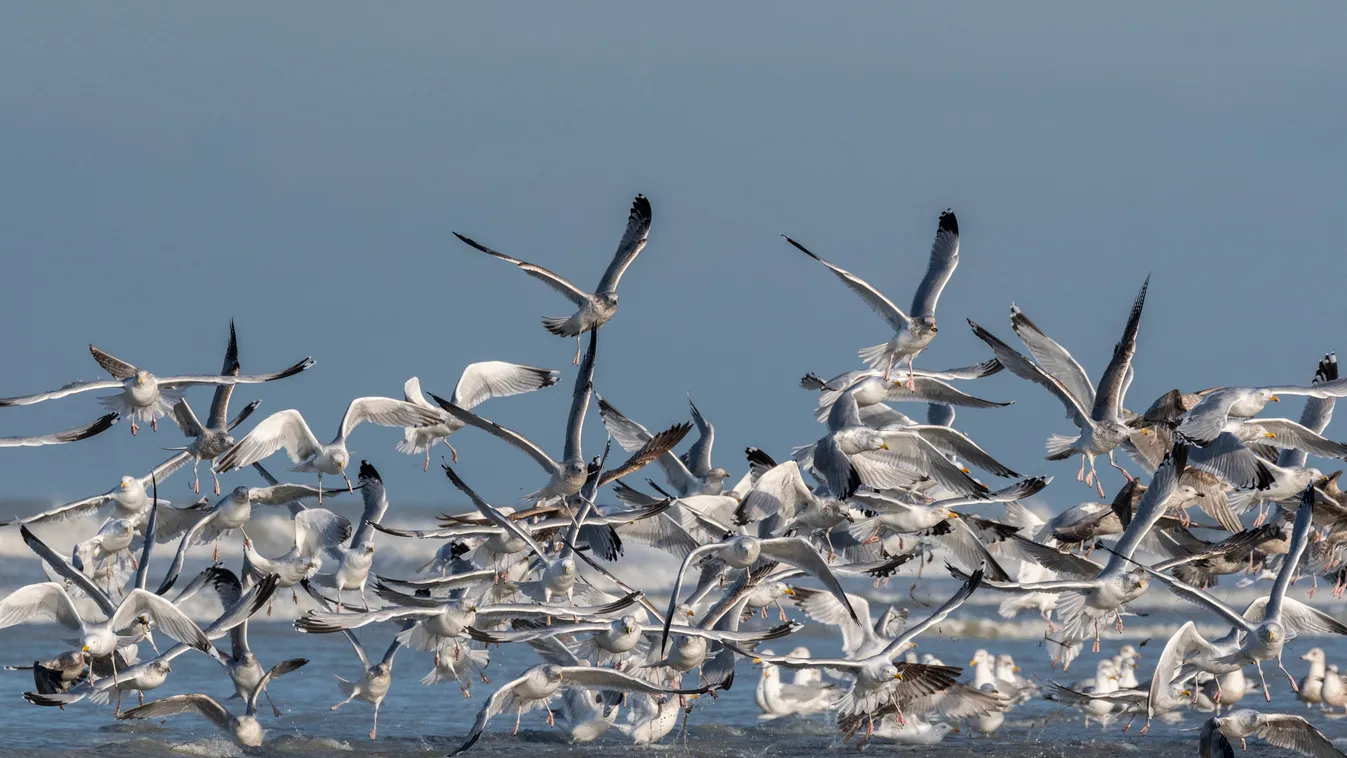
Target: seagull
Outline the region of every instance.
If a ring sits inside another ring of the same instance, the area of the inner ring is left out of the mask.
[[[865,301],[894,330],[895,336],[889,342],[859,351],[860,358],[873,369],[885,366],[883,380],[889,380],[894,363],[906,359],[908,366],[908,390],[916,390],[912,360],[928,346],[937,334],[935,311],[939,296],[958,264],[958,224],[954,211],[946,209],[941,214],[926,273],[914,297],[911,317],[904,313],[890,300],[864,280],[816,255],[791,237],[781,235],[793,246],[824,265]]]
[[[442,419],[435,411],[415,404],[384,397],[361,397],[351,401],[343,415],[336,437],[325,446],[315,436],[298,410],[284,410],[269,416],[215,462],[214,471],[222,473],[258,462],[283,448],[295,466],[292,471],[318,474],[319,504],[321,504],[322,475],[342,475],[350,492],[355,490],[344,470],[350,459],[346,444],[348,436],[362,422],[394,427],[433,426]]]
[[[345,517],[322,508],[301,510],[294,518],[294,546],[286,554],[274,559],[266,559],[256,552],[249,537],[244,537],[245,573],[254,578],[275,574],[279,576],[278,588],[292,588],[296,585],[310,578],[322,567],[325,557],[335,563],[339,562],[334,552],[352,533],[352,525]]]
[[[1335,397],[1324,398],[1310,397],[1305,403],[1299,424],[1316,434],[1322,435],[1331,420],[1335,404]],[[1312,385],[1335,381],[1339,378],[1336,353],[1331,353],[1325,355],[1318,365],[1312,381]],[[1295,449],[1283,449],[1277,461],[1278,465],[1285,468],[1304,466],[1309,455],[1304,451]]]
[[[729,533],[721,542],[700,546],[684,558],[676,576],[664,622],[664,628],[661,638],[661,649],[667,644],[673,617],[677,608],[684,575],[690,565],[705,557],[720,561],[730,567],[750,571],[759,558],[796,567],[818,578],[847,610],[852,620],[857,620],[857,615],[840,584],[826,563],[809,541],[799,537],[760,538],[744,534]]]
[[[689,398],[692,415],[702,433],[699,439],[683,457],[669,452],[659,457],[658,462],[675,494],[681,497],[700,495],[721,495],[724,490],[724,482],[731,475],[725,469],[711,466],[714,427],[706,421]],[[623,449],[632,452],[642,449],[654,437],[645,427],[624,415],[603,397],[597,396],[601,417],[608,431]]]
[[[588,689],[656,695],[693,695],[708,691],[705,687],[689,690],[660,688],[635,677],[613,670],[586,666],[566,667],[553,664],[543,664],[529,669],[517,679],[507,683],[495,692],[479,712],[465,742],[450,755],[457,755],[471,748],[480,738],[490,719],[502,711],[514,710],[517,716],[515,728],[516,734],[522,713],[542,707],[547,708],[549,726],[554,722],[548,702],[564,687],[575,689]]]
[[[469,410],[489,399],[521,394],[551,386],[561,377],[558,371],[495,361],[472,363],[464,369],[451,399],[453,405]],[[410,377],[404,385],[404,400],[431,410],[441,415],[442,423],[427,427],[411,427],[404,430],[404,440],[397,445],[397,451],[409,454],[425,453],[423,470],[428,470],[431,448],[438,442],[443,442],[450,450],[453,461],[458,462],[457,452],[448,442],[448,437],[465,425],[462,421],[430,404],[425,398],[418,377]]]
[[[553,334],[565,337],[576,336],[577,347],[573,363],[579,366],[581,353],[580,335],[587,331],[597,330],[614,316],[618,306],[617,286],[622,276],[646,245],[651,225],[651,204],[644,195],[638,194],[632,203],[626,228],[615,255],[593,294],[588,293],[548,269],[502,254],[456,232],[455,236],[468,245],[492,256],[514,264],[526,273],[542,281],[579,306],[580,310],[569,317],[551,317],[543,319],[544,327]]]
[[[913,370],[913,386],[910,390],[905,380],[884,380],[882,372],[875,370],[860,370],[847,372],[826,381],[814,373],[807,374],[799,381],[802,389],[820,391],[820,396],[815,412],[816,421],[825,421],[832,403],[846,390],[854,390],[858,406],[863,409],[886,402],[916,402],[939,403],[947,406],[973,408],[1005,407],[1013,403],[987,400],[964,393],[947,382],[952,379],[974,379],[999,373],[1003,368],[999,360],[994,359],[971,366],[940,371]]]
[[[562,462],[554,461],[537,444],[520,434],[476,415],[431,393],[432,399],[453,417],[467,425],[476,426],[522,451],[537,462],[549,475],[549,481],[543,488],[524,496],[524,500],[537,501],[573,495],[579,492],[586,480],[588,472],[583,458],[582,447],[583,424],[593,389],[592,380],[594,374],[597,331],[591,331],[589,346],[582,366],[577,376],[568,417]]]
[[[112,389],[121,389],[120,394],[99,398],[106,410],[119,412],[132,419],[131,429],[133,435],[139,430],[135,420],[149,422],[157,431],[157,419],[169,413],[187,387],[203,385],[231,385],[243,383],[262,383],[290,377],[310,368],[315,363],[310,357],[282,371],[270,374],[229,376],[191,375],[160,377],[114,357],[91,345],[89,349],[95,360],[112,375],[113,379],[70,383],[56,390],[28,396],[0,398],[0,407],[27,405],[89,391]]]
[[[1144,566],[1129,570],[1127,566],[1141,542],[1165,513],[1168,501],[1178,487],[1179,473],[1186,464],[1188,446],[1178,443],[1157,471],[1144,495],[1133,519],[1111,552],[1110,560],[1095,576],[1022,583],[987,581],[983,583],[989,588],[1022,593],[1042,592],[1059,594],[1055,609],[1061,623],[1061,644],[1074,657],[1074,647],[1088,637],[1087,626],[1093,624],[1095,641],[1094,652],[1098,652],[1100,621],[1112,614],[1118,629],[1122,629],[1122,613],[1124,606],[1142,595],[1149,588],[1151,575]],[[956,578],[964,578],[964,573],[949,567]]]
[[[192,455],[183,451],[160,464],[143,477],[122,476],[118,486],[105,493],[71,502],[29,517],[0,522],[0,526],[19,524],[31,525],[36,524],[54,523],[87,516],[108,503],[114,506],[113,518],[126,518],[141,527],[152,505],[169,506],[169,500],[151,498],[150,488],[153,483],[167,478],[185,465]]]
[[[1292,385],[1280,385],[1250,388],[1229,387],[1213,390],[1207,394],[1180,419],[1177,432],[1196,445],[1203,446],[1210,444],[1224,430],[1231,419],[1248,419],[1262,411],[1268,402],[1280,402],[1280,395],[1301,395],[1319,399],[1337,398],[1347,396],[1347,376],[1335,380],[1312,384],[1308,387]]]
[[[228,407],[235,385],[217,385],[215,390],[207,423],[203,425],[197,418],[184,398],[177,401],[172,407],[172,416],[185,436],[193,439],[185,449],[193,454],[193,492],[199,492],[199,480],[197,476],[197,467],[200,461],[211,461],[234,445],[234,439],[228,434],[251,415],[260,404],[260,400],[254,401],[244,408],[233,421],[228,421]],[[220,376],[239,376],[241,369],[238,358],[238,347],[234,323],[231,319],[230,326],[230,337]],[[211,469],[215,495],[220,493],[219,479]]]
[[[1251,663],[1257,666],[1267,701],[1271,699],[1261,667],[1261,661],[1275,659],[1295,689],[1297,685],[1280,660],[1287,640],[1306,634],[1347,634],[1347,626],[1328,615],[1286,596],[1292,579],[1308,546],[1312,524],[1314,492],[1313,487],[1307,487],[1295,520],[1290,549],[1269,595],[1252,602],[1242,614],[1205,592],[1147,568],[1149,574],[1165,584],[1176,594],[1189,601],[1206,606],[1232,625],[1231,633],[1211,643],[1202,637],[1190,619],[1170,638],[1157,662],[1152,688],[1153,693],[1175,681],[1181,682],[1199,670],[1214,674],[1223,674]]]
[[[1100,497],[1104,497],[1103,485],[1095,480],[1094,456],[1107,454],[1111,464],[1130,480],[1130,475],[1114,461],[1113,450],[1133,433],[1122,416],[1124,396],[1132,378],[1132,364],[1141,317],[1149,282],[1148,275],[1134,302],[1124,332],[1100,381],[1097,393],[1089,389],[1088,377],[1063,349],[1060,354],[1061,363],[1044,361],[1042,355],[1036,355],[1044,366],[1034,363],[969,319],[974,334],[991,347],[1000,361],[1011,373],[1044,387],[1066,406],[1067,414],[1082,432],[1078,437],[1052,436],[1048,442],[1048,460],[1064,460],[1076,452],[1083,457],[1079,478],[1089,486],[1096,486]],[[1067,372],[1060,366],[1069,360],[1075,371]],[[1012,325],[1016,324],[1018,309],[1012,308]],[[1018,323],[1032,325],[1027,319],[1020,318]],[[1088,476],[1085,471],[1087,461],[1090,469]],[[1026,327],[1017,332],[1029,333]],[[1031,340],[1026,342],[1034,351]],[[1065,381],[1062,376],[1073,377]]]
[[[38,447],[50,445],[63,444],[87,439],[97,435],[110,428],[120,420],[120,413],[114,412],[103,415],[93,422],[81,426],[47,435],[0,437],[0,448],[19,447]]]
[[[167,697],[118,714],[117,719],[155,719],[185,713],[196,713],[230,734],[237,743],[246,747],[260,747],[263,743],[264,731],[256,717],[259,696],[272,680],[297,669],[308,662],[302,658],[285,661],[273,667],[264,675],[251,696],[247,699],[245,714],[236,717],[207,694],[186,694]]]
[[[367,461],[362,460],[358,478],[364,502],[364,511],[348,547],[337,546],[334,551],[340,558],[336,571],[330,576],[321,573],[314,581],[320,586],[332,585],[337,591],[336,611],[342,611],[342,593],[348,590],[358,590],[365,611],[369,609],[365,590],[375,551],[373,539],[376,525],[381,521],[389,508],[389,504],[383,482],[377,470]]]
[[[1346,755],[1303,717],[1286,714],[1266,714],[1250,709],[1241,709],[1223,717],[1219,716],[1207,720],[1202,727],[1199,739],[1199,758],[1234,758],[1234,750],[1228,739],[1238,738],[1243,748],[1247,750],[1247,737],[1258,737],[1272,745],[1317,758],[1342,758]]]

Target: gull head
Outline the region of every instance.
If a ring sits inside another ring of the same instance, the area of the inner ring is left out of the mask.
[[[948,508],[941,507],[937,512],[943,519],[959,519],[958,513]]]
[[[629,614],[624,616],[620,619],[620,626],[623,633],[631,633],[636,631],[636,618],[632,615]]]
[[[1280,623],[1274,622],[1269,622],[1259,626],[1257,633],[1259,640],[1264,644],[1274,644],[1284,642],[1286,637],[1286,633],[1284,628]]]
[[[706,479],[714,479],[723,480],[730,477],[730,473],[726,470],[720,467],[715,467],[706,473]]]
[[[126,491],[130,489],[135,481],[134,477],[128,476],[123,476],[120,481],[120,488],[122,491]]]
[[[333,455],[332,459],[335,466],[340,470],[344,470],[348,463],[348,458],[343,454],[340,453]]]
[[[913,334],[917,336],[931,335],[932,336],[936,334],[938,330],[934,317],[924,317],[913,318],[910,328]]]
[[[903,678],[902,674],[893,663],[886,663],[882,668],[880,677],[881,681],[885,681],[892,680],[901,681]]]
[[[608,292],[600,295],[599,298],[605,307],[609,309],[616,309],[618,306],[619,300],[617,292]]]
[[[553,664],[544,664],[541,668],[541,673],[547,682],[561,682],[563,678],[563,673],[561,667]]]
[[[143,386],[150,383],[152,379],[151,375],[148,371],[142,370],[138,370],[135,375],[135,383],[139,386]]]
[[[232,501],[241,503],[249,501],[249,488],[245,486],[238,486],[231,491],[229,496]]]
[[[572,460],[564,463],[562,470],[563,477],[568,481],[574,482],[576,481],[583,482],[587,477],[587,468],[582,460]]]
[[[560,561],[560,566],[562,574],[568,576],[574,574],[576,570],[575,562],[572,559],[568,558]]]

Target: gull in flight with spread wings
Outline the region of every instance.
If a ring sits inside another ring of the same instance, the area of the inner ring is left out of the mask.
[[[227,385],[268,382],[289,377],[304,371],[314,365],[313,358],[308,358],[279,372],[268,374],[227,376],[205,375],[188,375],[160,377],[114,357],[91,345],[89,349],[94,358],[113,378],[109,380],[74,382],[52,391],[21,397],[0,398],[0,407],[27,405],[89,391],[119,389],[119,394],[101,397],[100,401],[107,410],[119,412],[132,419],[131,427],[132,435],[138,431],[136,420],[150,423],[157,431],[157,419],[167,415],[187,387],[201,385]]]
[[[217,460],[214,470],[221,473],[252,464],[284,449],[295,466],[290,470],[305,473],[318,473],[319,503],[322,499],[322,478],[324,474],[343,476],[349,491],[355,491],[345,470],[350,458],[346,443],[350,433],[363,421],[393,427],[431,426],[440,422],[441,416],[432,409],[423,408],[415,404],[384,397],[363,397],[352,400],[343,416],[336,436],[330,444],[322,444],[315,436],[299,411],[293,409],[281,411],[267,418]]]
[[[953,211],[948,209],[941,214],[926,273],[914,297],[911,316],[902,312],[894,303],[866,281],[818,256],[790,237],[781,235],[793,246],[823,264],[856,293],[894,330],[895,335],[889,342],[859,351],[860,358],[875,370],[884,365],[884,381],[889,379],[894,363],[905,359],[908,365],[908,390],[915,390],[912,360],[929,345],[938,332],[935,316],[937,300],[958,264],[959,236],[957,219]]]
[[[638,194],[632,204],[626,229],[613,259],[599,283],[594,294],[587,293],[556,273],[537,265],[502,254],[456,232],[455,236],[473,248],[514,264],[526,273],[541,280],[581,308],[570,317],[550,317],[542,320],[547,331],[559,336],[577,338],[577,347],[573,363],[579,366],[581,354],[580,335],[587,331],[597,330],[614,316],[618,306],[617,286],[621,277],[646,245],[651,225],[651,204],[644,195]]]

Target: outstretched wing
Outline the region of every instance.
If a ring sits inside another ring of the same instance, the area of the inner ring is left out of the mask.
[[[162,698],[122,712],[117,715],[117,719],[149,719],[166,717],[186,713],[195,713],[215,724],[220,729],[228,731],[230,727],[230,715],[227,710],[212,698],[204,694],[185,694]]]
[[[932,247],[926,273],[915,294],[910,314],[917,318],[925,317],[934,318],[938,299],[958,264],[959,238],[957,218],[952,210],[947,209],[940,214],[938,229]]]
[[[368,422],[384,426],[405,428],[437,425],[441,420],[440,416],[431,409],[407,402],[385,397],[363,397],[352,400],[343,417],[338,434],[340,440],[347,439],[352,430],[361,423]]]
[[[90,344],[88,349],[95,361],[115,379],[124,380],[136,376],[138,371],[137,367],[129,363],[116,358]]]
[[[535,460],[549,474],[556,472],[561,466],[554,461],[537,445],[527,438],[520,434],[479,416],[437,396],[433,393],[428,393],[434,402],[453,416],[466,424],[484,430],[522,451]]]
[[[847,286],[858,295],[896,332],[902,332],[908,329],[910,319],[891,301],[866,281],[818,256],[799,243],[786,235],[781,235],[784,239],[799,250],[822,264],[835,274]]]
[[[213,396],[207,422],[211,429],[224,429],[227,422],[228,406],[234,389],[234,385],[221,385],[216,387]],[[230,327],[230,336],[221,371],[221,376],[239,376],[241,368],[234,322],[231,318]]]
[[[471,409],[488,399],[510,396],[529,392],[555,384],[561,375],[558,371],[515,364],[499,361],[485,361],[471,364],[465,368],[454,391],[452,402],[462,408]]]
[[[284,448],[292,463],[299,463],[319,453],[323,448],[298,410],[289,409],[278,412],[263,420],[249,433],[216,461],[215,470],[221,473],[246,466],[261,460]]]
[[[1140,320],[1149,283],[1148,275],[1135,299],[1123,334],[1116,346],[1111,360],[1102,376],[1091,414],[1093,420],[1100,422],[1119,418],[1129,373],[1135,352]]]
[[[461,234],[454,232],[455,236],[468,245],[482,252],[514,264],[526,273],[542,281],[570,300],[578,306],[582,306],[588,299],[588,294],[557,274],[543,267],[505,255],[483,245]]]
[[[652,216],[650,201],[642,194],[637,194],[630,208],[628,223],[614,257],[596,289],[596,293],[610,293],[615,292],[621,277],[646,245],[650,229]]]
[[[83,440],[92,437],[105,431],[117,423],[120,418],[120,414],[114,412],[103,416],[91,423],[63,431],[45,435],[24,437],[18,436],[0,438],[0,448],[7,447],[37,447],[49,445],[60,444]]]

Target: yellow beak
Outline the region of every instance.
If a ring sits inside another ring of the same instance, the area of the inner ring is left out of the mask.
[[[1279,402],[1279,397],[1275,395],[1271,395],[1273,396],[1270,396],[1269,400],[1273,402]]]
[[[1271,439],[1275,439],[1276,438],[1276,434],[1271,432],[1265,432],[1264,435],[1267,438]]]
[[[1152,433],[1151,432],[1149,428],[1141,430],[1144,436],[1148,436]]]
[[[889,450],[889,448],[886,442],[882,442],[880,447],[884,450]]]
[[[1013,668],[1012,666],[1012,671],[1016,673],[1020,672],[1020,667],[1016,666],[1014,666]]]
[[[88,645],[84,645],[82,648],[82,652],[88,652],[90,649]]]
[[[787,595],[793,596],[797,594],[792,588],[788,587],[784,589],[784,593]]]
[[[972,473],[970,469],[965,467],[961,467],[960,470],[963,473],[968,474]]]

